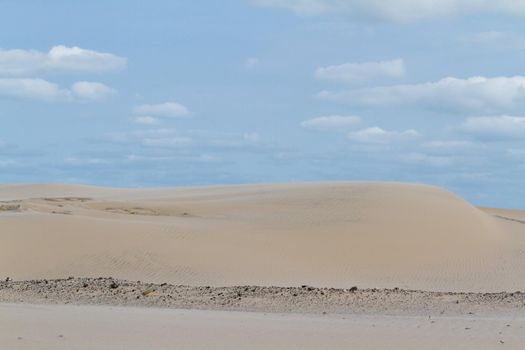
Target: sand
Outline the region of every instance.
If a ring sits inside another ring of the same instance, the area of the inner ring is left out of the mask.
[[[410,184],[341,182],[156,189],[117,189],[70,185],[0,185],[0,279],[11,279],[0,284],[0,342],[8,348],[31,349],[91,348],[110,349],[234,348],[277,349],[357,348],[362,349],[462,349],[523,348],[525,314],[525,246],[525,211],[475,207],[455,195],[437,187]]]
[[[98,305],[131,306],[182,309],[197,309],[223,311],[237,311],[308,314],[329,314],[420,316],[432,317],[439,316],[458,316],[471,315],[489,317],[504,315],[525,316],[525,293],[519,292],[485,293],[463,292],[465,293],[436,292],[396,289],[361,289],[354,287],[349,289],[319,288],[305,285],[300,287],[250,286],[223,287],[171,285],[126,281],[107,278],[70,278],[62,280],[44,280],[13,282],[0,282],[0,301],[13,303]]]
[[[0,304],[0,340],[4,349],[34,350],[49,349],[97,349],[104,350],[125,349],[129,350],[160,349],[284,349],[360,349],[364,350],[379,349],[437,349],[522,349],[525,341],[525,319],[514,317],[497,317],[475,318],[471,316],[454,317],[388,316],[265,314],[261,313],[131,308],[84,306],[44,306]]]
[[[440,291],[468,291],[491,292],[525,290],[525,236],[523,223],[502,218],[522,217],[516,212],[481,210],[445,190],[428,186],[382,183],[318,183],[307,184],[235,186],[177,189],[107,189],[82,186],[41,185],[0,186],[0,228],[2,243],[0,247],[0,275],[17,280],[48,278],[85,277],[106,277],[162,283],[221,286],[248,285],[296,286],[305,284],[321,287],[401,288]]]

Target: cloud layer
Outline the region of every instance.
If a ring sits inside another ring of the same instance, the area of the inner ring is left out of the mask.
[[[345,116],[334,115],[330,116],[323,116],[307,120],[304,121],[300,124],[302,128],[314,130],[344,130],[350,127],[352,127],[360,123],[361,119],[356,116]]]
[[[349,83],[366,81],[381,78],[402,78],[405,74],[405,67],[403,59],[395,59],[395,60],[375,62],[355,63],[348,63],[318,68],[315,73],[315,78],[322,80],[328,80]]]
[[[353,18],[368,18],[404,22],[420,20],[426,18],[478,13],[487,13],[491,14],[498,13],[515,16],[525,16],[525,3],[520,0],[500,0],[496,1],[488,0],[393,0],[389,1],[379,0],[253,0],[255,4],[268,7],[284,8],[300,15],[327,15],[331,14],[344,15]]]
[[[395,141],[404,141],[412,139],[417,138],[422,135],[415,130],[411,129],[399,132],[400,131],[390,131],[377,127],[371,127],[365,129],[349,133],[348,138],[353,141],[363,143],[371,143],[382,144],[389,143]]]
[[[509,116],[504,115],[500,116],[493,116],[475,117],[467,118],[461,127],[461,130],[476,137],[501,140],[512,139],[525,139],[525,117]]]
[[[103,84],[95,82],[88,82],[84,81],[75,83],[69,88],[62,88],[55,84],[42,79],[0,78],[0,96],[19,98],[25,98],[50,102],[63,101],[101,101],[118,93],[113,89]]]
[[[127,64],[127,59],[108,53],[99,52],[76,47],[68,47],[60,45],[52,47],[47,53],[34,50],[23,50],[19,49],[7,50],[0,50],[0,75],[9,76],[33,76],[37,74],[52,72],[102,73],[108,72],[119,71],[125,68]]]
[[[517,76],[513,77],[496,77],[492,78],[482,77],[473,77],[465,79],[450,77],[434,82],[408,85],[395,85],[351,90],[339,92],[323,91],[318,94],[320,99],[344,102],[351,104],[375,107],[389,107],[393,106],[412,107],[416,106],[438,110],[461,111],[497,112],[503,110],[512,110],[524,105],[525,99],[525,76]]]
[[[132,109],[134,114],[139,115],[157,117],[177,118],[184,117],[189,117],[190,113],[189,109],[185,106],[179,103],[175,102],[164,102],[166,103],[154,104],[145,104],[136,106]]]
[[[74,97],[79,100],[92,101],[98,101],[103,100],[117,94],[117,91],[101,83],[96,82],[92,82],[80,81],[82,82],[77,82],[72,85],[71,90]]]

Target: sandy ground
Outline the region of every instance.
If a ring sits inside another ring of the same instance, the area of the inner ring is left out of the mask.
[[[334,314],[420,316],[461,316],[465,315],[488,316],[512,315],[525,316],[525,293],[520,292],[494,293],[467,293],[435,292],[395,289],[359,289],[355,287],[350,289],[318,288],[304,285],[300,287],[242,286],[233,287],[187,286],[126,281],[102,278],[95,279],[83,278],[71,278],[63,280],[44,280],[17,282],[0,282],[0,302],[14,302],[21,303],[131,306],[186,309],[197,309],[227,311],[252,311],[256,312]]]
[[[376,316],[330,315],[267,314],[259,313],[188,310],[152,309],[86,306],[45,306],[0,304],[0,341],[2,348],[27,350],[38,349],[194,349],[380,349],[522,349],[525,342],[525,319],[514,317],[479,317],[465,316],[428,318],[423,316]]]
[[[0,185],[0,275],[18,280],[69,277],[110,277],[151,282],[211,286],[257,285],[297,286],[304,284],[322,287],[400,288],[445,291],[504,291],[525,290],[525,233],[521,212],[489,209],[480,210],[447,191],[428,186],[382,183],[318,183],[306,184],[235,186],[198,188],[121,190],[79,186],[51,185]]]
[[[0,283],[0,349],[313,349],[524,349],[525,337],[525,211],[475,207],[449,192],[430,186],[384,183],[315,183],[167,189],[117,189],[62,185],[0,185],[0,280],[9,279]]]

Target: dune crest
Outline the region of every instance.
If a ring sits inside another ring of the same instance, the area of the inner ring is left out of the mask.
[[[352,286],[457,291],[478,291],[525,290],[525,277],[520,272],[525,265],[525,227],[522,223],[501,218],[505,214],[512,218],[513,212],[480,210],[450,192],[430,186],[388,183],[346,183],[342,182],[159,189],[108,189],[85,186],[37,185],[0,185],[0,220],[0,275],[20,279],[110,276],[123,279],[196,285],[275,285],[284,286],[309,285],[347,288]]]

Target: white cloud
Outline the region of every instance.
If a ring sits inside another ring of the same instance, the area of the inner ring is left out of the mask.
[[[104,99],[116,93],[114,89],[110,88],[103,84],[94,82],[80,82],[74,83],[70,89],[62,88],[55,84],[42,79],[0,78],[0,96],[9,97],[24,98],[48,101],[96,101]]]
[[[323,116],[307,120],[304,121],[300,124],[302,128],[316,130],[340,130],[344,131],[350,127],[353,127],[361,122],[360,118],[356,116],[346,116],[332,115],[330,116]]]
[[[256,68],[259,65],[260,61],[258,58],[254,57],[247,58],[243,65],[246,70],[252,70]]]
[[[422,147],[428,151],[439,153],[443,153],[463,151],[472,150],[477,149],[482,147],[482,145],[475,143],[471,141],[463,140],[435,140],[433,141],[429,141],[422,144]]]
[[[471,135],[483,138],[496,139],[517,139],[515,138],[525,139],[525,117],[520,117],[503,115],[501,116],[495,116],[475,117],[467,118],[461,127],[461,130]]]
[[[159,119],[151,116],[138,116],[134,118],[135,123],[139,124],[150,125],[156,125],[160,123]]]
[[[411,129],[400,132],[396,131],[388,131],[378,127],[372,127],[361,130],[349,133],[348,136],[349,139],[356,142],[367,143],[376,143],[380,144],[392,142],[397,141],[403,141],[412,139],[417,138],[422,135],[415,130]]]
[[[116,71],[124,69],[127,63],[127,59],[108,53],[99,52],[75,47],[68,47],[60,45],[52,47],[47,53],[34,50],[22,50],[18,49],[10,50],[0,50],[0,75],[31,75],[48,72],[91,72],[98,73]]]
[[[77,82],[72,85],[71,90],[75,97],[80,100],[93,101],[97,101],[106,99],[117,94],[116,90],[113,89],[101,83],[93,82],[87,82],[83,81],[81,82]]]
[[[395,60],[375,62],[355,63],[348,63],[318,68],[315,73],[315,78],[323,80],[329,80],[350,83],[371,80],[381,78],[399,78],[405,76],[405,67],[403,59],[395,59]]]
[[[351,18],[369,18],[402,22],[406,22],[435,17],[479,13],[498,13],[515,16],[525,16],[525,3],[521,0],[417,0],[392,0],[388,1],[382,0],[253,0],[257,5],[287,9],[296,14],[303,15],[319,15],[332,14],[345,15]]]
[[[448,77],[435,82],[407,85],[398,85],[359,89],[337,92],[323,91],[318,94],[319,99],[344,102],[357,105],[372,106],[399,106],[403,107],[416,106],[438,110],[469,111],[475,110],[489,112],[514,109],[524,104],[525,100],[525,76],[517,76],[513,77],[496,77],[492,78],[480,77],[474,77],[463,79]]]
[[[0,96],[34,99],[52,101],[60,99],[65,99],[69,97],[69,90],[59,88],[58,85],[54,84],[42,79],[0,79]]]
[[[187,107],[179,103],[173,102],[165,102],[167,103],[153,104],[147,104],[141,105],[134,107],[133,112],[139,115],[148,115],[156,117],[166,117],[173,118],[182,117],[186,117],[190,115],[190,113]]]

